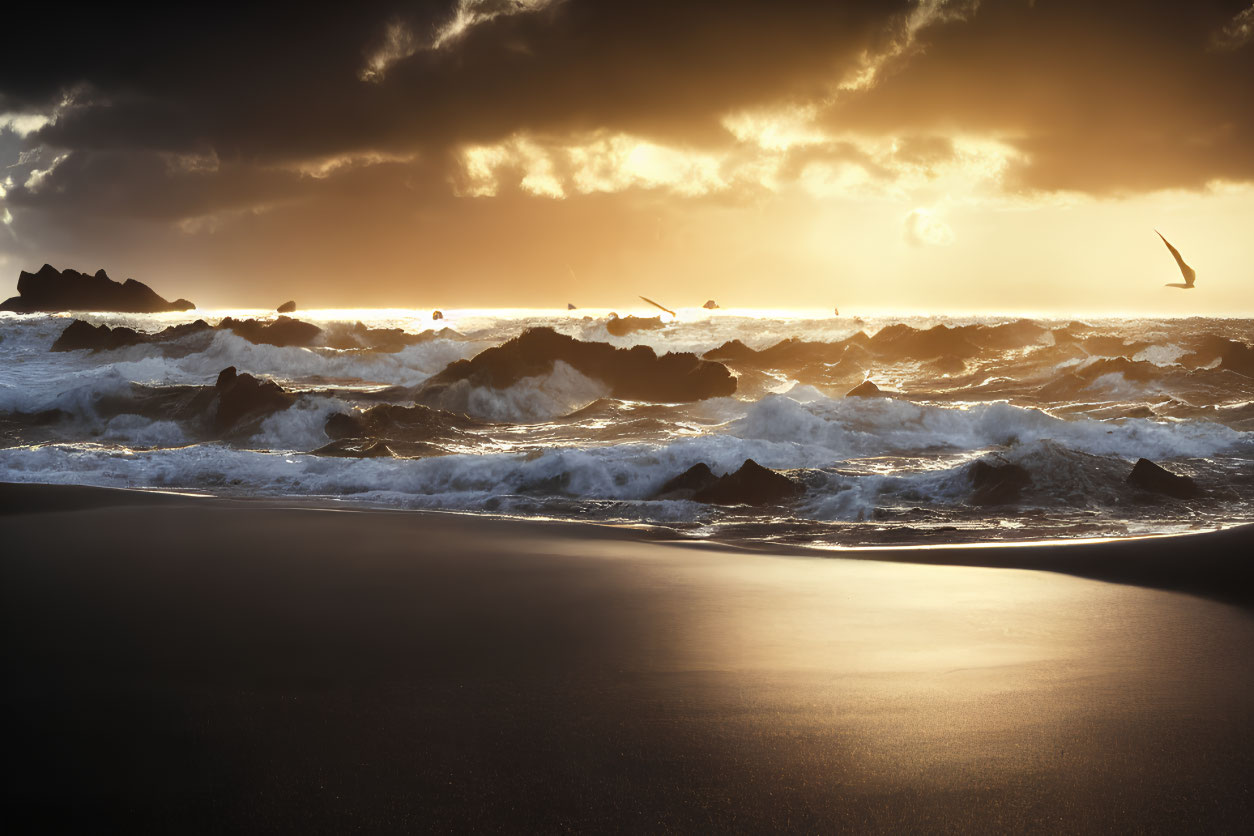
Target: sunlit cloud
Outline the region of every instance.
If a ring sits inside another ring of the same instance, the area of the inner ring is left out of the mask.
[[[954,242],[955,238],[953,231],[944,221],[940,220],[932,210],[925,208],[916,208],[907,214],[904,220],[904,237],[908,243],[918,246],[949,246]]]
[[[899,21],[899,29],[881,49],[863,53],[857,68],[849,72],[837,83],[836,89],[840,92],[865,91],[875,86],[886,70],[896,62],[908,57],[916,47],[919,33],[930,26],[947,22],[963,20],[979,8],[979,0],[916,0],[915,8]]]
[[[41,113],[0,113],[0,132],[11,130],[19,136],[24,137],[38,130],[48,124],[53,119],[49,115]]]
[[[27,192],[34,193],[38,193],[49,177],[60,163],[66,159],[68,155],[63,154],[55,157],[46,169],[35,169],[31,171],[24,182],[23,187]]]
[[[421,51],[446,49],[454,44],[473,28],[499,17],[539,11],[561,0],[458,0],[451,17],[437,26],[429,39],[420,38],[406,21],[392,21],[386,26],[382,42],[369,54],[365,65],[359,72],[358,76],[362,81],[381,82],[391,67]]]
[[[349,170],[388,163],[409,163],[417,159],[417,154],[399,154],[371,151],[349,153],[333,155],[306,160],[284,166],[302,176],[321,180]]]
[[[813,124],[819,108],[815,104],[739,112],[723,117],[722,126],[739,141],[754,144],[766,150],[783,151],[795,147],[820,144],[829,140],[828,136]]]
[[[1211,48],[1220,51],[1230,51],[1239,49],[1254,40],[1254,4],[1235,15],[1225,26],[1212,35]]]

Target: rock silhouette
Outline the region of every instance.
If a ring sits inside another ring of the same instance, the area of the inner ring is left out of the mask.
[[[279,347],[294,346],[307,347],[314,344],[323,331],[318,326],[285,316],[280,316],[272,322],[249,319],[240,321],[227,316],[219,324],[219,328],[231,331],[253,343],[273,345]]]
[[[441,388],[465,380],[473,385],[504,389],[523,379],[551,373],[556,362],[561,361],[583,374],[607,384],[614,396],[621,399],[672,403],[689,402],[734,394],[737,381],[723,364],[699,359],[691,353],[668,353],[659,357],[647,346],[619,349],[606,343],[585,342],[560,334],[548,327],[531,328],[504,344],[485,350],[471,359],[456,361],[432,378],[424,388],[424,394],[436,394]]]
[[[638,331],[662,329],[663,325],[661,317],[638,317],[634,316],[620,317],[612,315],[606,324],[607,331],[614,336],[624,336]]]
[[[982,461],[976,461],[971,466],[969,474],[973,490],[969,502],[978,505],[997,505],[1014,503],[1020,499],[1023,488],[1028,487],[1032,481],[1029,472],[1019,465],[1009,463],[999,464],[992,464]]]
[[[1192,478],[1172,473],[1148,459],[1140,458],[1127,478],[1127,483],[1142,490],[1179,499],[1188,499],[1198,496],[1201,492]]]
[[[21,272],[17,284],[18,296],[10,298],[0,305],[0,310],[24,313],[70,311],[96,311],[150,313],[190,310],[196,306],[183,298],[170,303],[145,284],[130,278],[122,283],[111,280],[102,268],[94,274],[86,274],[70,269],[59,271],[46,263],[37,273]]]
[[[275,412],[285,410],[293,403],[295,398],[272,381],[262,380],[246,373],[240,375],[233,365],[219,372],[214,388],[216,403],[211,424],[213,431],[224,435],[238,433],[245,422],[259,420]]]
[[[434,310],[432,316],[432,320],[441,320],[445,317],[441,310]]]
[[[291,313],[296,311],[296,304],[294,300],[290,300],[283,303],[277,307],[276,311],[282,314]]]
[[[753,505],[757,506],[778,504],[794,497],[799,491],[798,485],[785,476],[762,466],[751,459],[746,459],[740,468],[695,491],[691,497],[695,501],[709,504],[730,505]],[[679,477],[681,479],[691,474],[694,483],[701,473],[693,474],[695,467]]]
[[[710,310],[718,309],[720,307],[715,300],[711,299],[704,303],[703,308]]]
[[[711,486],[719,479],[703,461],[693,466],[683,473],[667,481],[655,494],[655,498],[691,498],[694,494]]]
[[[190,323],[168,327],[157,333],[149,334],[124,327],[111,328],[105,325],[94,326],[82,320],[74,320],[62,333],[51,347],[52,351],[90,350],[95,351],[116,349],[134,345],[166,342],[190,335],[215,330],[206,321],[200,320]]]
[[[876,384],[870,380],[866,380],[846,393],[845,397],[884,397],[883,393]]]

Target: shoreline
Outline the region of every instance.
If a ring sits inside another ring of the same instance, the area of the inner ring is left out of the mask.
[[[231,507],[320,511],[332,513],[395,514],[482,521],[488,525],[522,526],[524,531],[560,532],[578,538],[637,541],[682,547],[760,555],[879,561],[924,565],[1048,571],[1096,580],[1192,594],[1248,608],[1254,606],[1254,556],[1254,528],[1254,522],[1203,531],[1076,540],[1004,541],[836,547],[750,542],[677,536],[670,528],[651,524],[630,525],[590,521],[502,516],[484,513],[346,505],[339,507],[315,498],[228,497],[192,492],[38,483],[0,482],[0,517],[12,513],[35,513],[153,505],[173,506],[185,503],[224,503]]]

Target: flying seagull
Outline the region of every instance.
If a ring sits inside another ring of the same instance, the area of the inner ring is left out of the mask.
[[[673,311],[646,297],[640,296],[641,299],[650,304],[675,317],[678,315]]]
[[[1177,263],[1185,281],[1182,283],[1169,283],[1164,286],[1175,287],[1185,289],[1193,289],[1197,272],[1186,263],[1177,249],[1159,232],[1155,230],[1175,259]]]

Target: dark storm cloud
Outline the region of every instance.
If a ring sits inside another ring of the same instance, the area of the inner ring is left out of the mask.
[[[847,3],[632,0],[558,0],[533,13],[502,15],[482,22],[439,49],[414,48],[376,81],[362,81],[362,69],[390,31],[401,31],[410,43],[423,46],[453,13],[452,3],[348,5],[193,9],[172,15],[116,15],[98,8],[18,17],[0,55],[0,91],[10,109],[58,109],[56,119],[28,140],[64,157],[57,190],[15,196],[15,203],[71,202],[80,191],[93,206],[100,194],[121,194],[125,167],[161,171],[165,152],[213,153],[232,172],[242,166],[272,167],[323,156],[366,151],[421,152],[430,159],[447,160],[447,149],[468,142],[491,142],[515,132],[625,131],[691,146],[727,141],[719,119],[729,109],[773,102],[781,98],[812,99],[888,35],[894,16],[910,8],[907,1]],[[124,197],[127,211],[137,210],[150,178],[140,177],[134,195]],[[182,199],[155,203],[151,211],[191,206]],[[203,189],[203,211],[213,211],[215,190]]]
[[[551,136],[622,131],[682,147],[727,147],[732,141],[719,120],[730,111],[772,103],[822,101],[866,56],[892,55],[869,90],[843,93],[824,118],[832,131],[902,137],[897,156],[924,166],[952,155],[953,132],[999,136],[1023,154],[1010,173],[1012,187],[1103,192],[1199,186],[1214,178],[1254,180],[1254,47],[1240,38],[1243,4],[999,0],[953,3],[903,51],[915,2],[749,2],[745,0],[556,0],[532,12],[485,18],[456,39],[428,49],[455,2],[195,6],[160,12],[51,5],[8,13],[0,51],[0,110],[56,112],[56,120],[27,138],[27,160],[12,168],[8,205],[57,212],[94,212],[178,219],[329,194],[327,182],[299,175],[296,165],[347,153],[417,154],[425,188],[448,200],[449,150],[465,143],[491,143],[520,131]],[[795,176],[808,156],[846,158],[864,153],[840,143],[791,156],[782,173]],[[362,80],[372,55],[391,42],[398,54],[373,80]],[[510,2],[480,5],[486,13],[517,8]],[[26,188],[33,171],[46,172]]]
[[[1246,181],[1254,178],[1254,47],[1214,50],[1215,38],[1241,19],[1242,3],[1057,0],[987,2],[965,22],[940,25],[926,32],[926,48],[871,90],[847,99],[830,113],[830,124],[869,132],[956,131],[1002,137],[1025,155],[1010,171],[1009,186],[1046,190],[1068,189],[1091,193],[1134,192],[1173,187],[1196,188],[1215,178]]]

